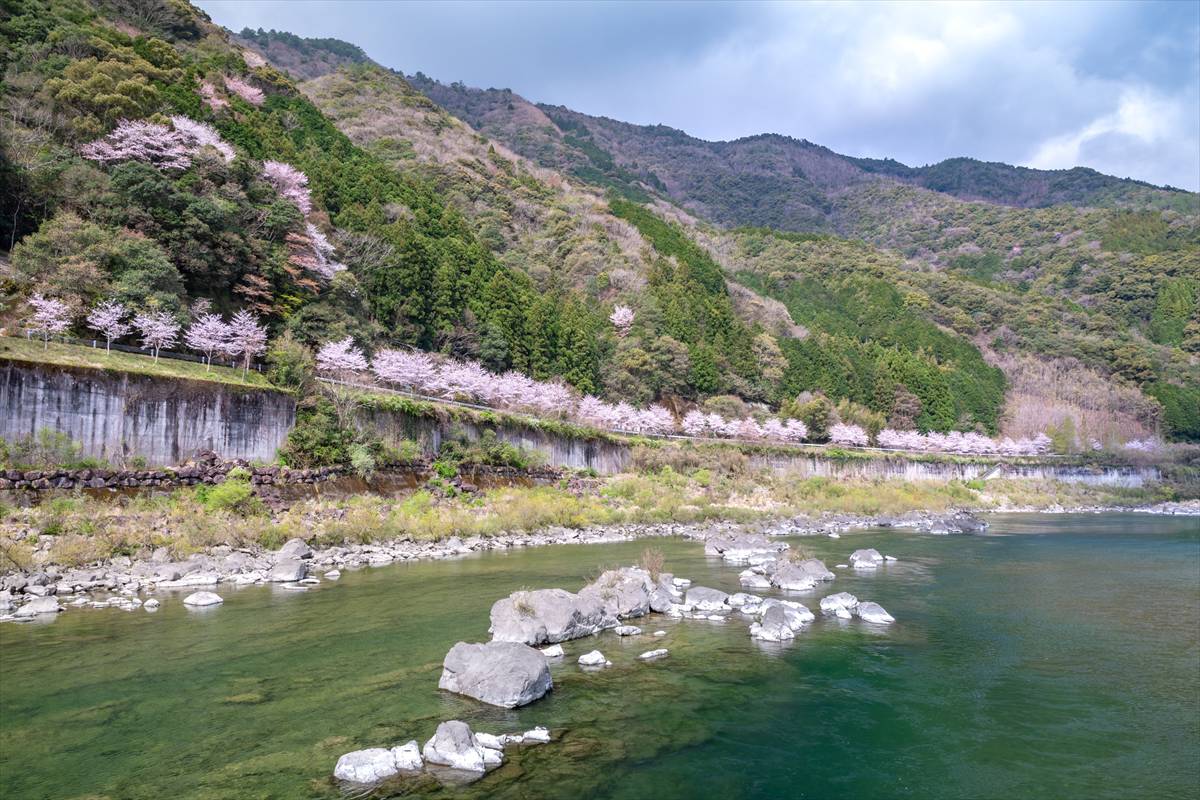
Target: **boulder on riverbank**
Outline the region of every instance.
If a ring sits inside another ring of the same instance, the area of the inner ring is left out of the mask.
[[[460,770],[475,772],[484,772],[490,767],[497,766],[502,763],[503,755],[502,751],[483,746],[466,723],[455,720],[440,723],[435,734],[425,743],[422,753],[425,761],[430,764],[440,765]]]
[[[57,598],[52,596],[43,596],[39,597],[35,597],[23,605],[14,612],[13,616],[17,618],[30,618],[42,615],[59,613],[63,610]]]
[[[299,581],[307,576],[307,565],[299,559],[285,559],[277,562],[269,574],[267,579],[272,582],[285,582],[289,583]]]
[[[522,706],[541,698],[553,687],[546,656],[537,650],[521,643],[493,641],[486,643],[458,643],[453,646],[444,659],[439,688],[472,697],[485,703],[506,708]]]

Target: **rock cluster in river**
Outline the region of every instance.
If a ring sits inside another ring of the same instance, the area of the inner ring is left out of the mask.
[[[334,768],[334,778],[347,783],[363,785],[375,784],[399,775],[416,775],[424,770],[435,772],[442,770],[479,775],[503,763],[505,747],[520,745],[534,745],[550,742],[550,731],[540,727],[520,733],[496,735],[473,731],[470,726],[460,720],[449,720],[439,724],[433,736],[421,748],[416,740],[390,748],[369,748],[346,753],[339,758]]]

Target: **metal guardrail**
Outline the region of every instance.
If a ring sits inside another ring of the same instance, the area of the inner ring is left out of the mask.
[[[1066,458],[1056,454],[1046,454],[1034,456],[1006,456],[1002,454],[972,454],[910,450],[864,446],[842,445],[831,443],[804,443],[775,440],[753,440],[717,437],[698,437],[681,434],[669,434],[638,432],[614,428],[602,428],[592,425],[587,426],[606,433],[658,439],[702,443],[730,443],[760,446],[784,447],[800,450],[808,448],[845,450],[891,454],[911,455],[976,456],[991,458]],[[379,386],[345,381],[319,376],[317,380],[323,383],[368,391],[395,395],[417,400],[488,412],[500,412],[524,421],[539,423],[543,418],[499,408]]]

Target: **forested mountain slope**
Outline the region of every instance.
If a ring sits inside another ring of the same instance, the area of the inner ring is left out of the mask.
[[[232,37],[185,3],[136,0],[102,3],[17,0],[0,30],[5,38],[3,241],[12,245],[2,287],[9,301],[42,290],[84,309],[103,296],[163,309],[186,321],[197,298],[225,311],[248,306],[267,316],[272,331],[310,345],[351,334],[364,347],[407,345],[469,358],[623,400],[685,404],[724,394],[779,405],[812,390],[843,402],[844,419],[1020,433],[1071,422],[1070,447],[1149,435],[1163,418],[1177,437],[1200,437],[1197,217],[1174,208],[1196,197],[1103,177],[1087,183],[963,166],[960,191],[1035,205],[1063,196],[1096,198],[1123,208],[1026,208],[962,200],[912,184],[949,178],[880,162],[858,163],[816,145],[776,136],[710,144],[665,127],[645,128],[531,104],[510,92],[483,92],[386,71],[349,43],[258,31]],[[156,162],[157,155],[94,158],[124,118],[161,126],[168,137],[209,125],[216,141],[188,146],[185,163]],[[1088,391],[1063,391],[1045,376],[1077,375]],[[633,310],[632,323],[615,327],[607,317],[619,305]],[[289,168],[308,185],[280,183]],[[20,304],[8,302],[6,320],[16,321]],[[760,218],[777,229],[744,228]]]

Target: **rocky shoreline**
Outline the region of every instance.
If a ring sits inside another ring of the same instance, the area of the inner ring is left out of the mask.
[[[63,569],[51,564],[29,573],[13,573],[0,578],[0,621],[21,621],[51,615],[67,608],[157,609],[159,601],[150,596],[177,590],[211,589],[218,586],[274,583],[299,591],[322,580],[336,580],[342,570],[412,561],[459,557],[475,552],[551,545],[605,543],[675,535],[705,541],[718,536],[838,535],[842,532],[873,527],[894,527],[941,534],[978,532],[987,527],[975,512],[959,511],[937,513],[917,511],[898,515],[866,515],[831,513],[747,523],[718,522],[698,523],[629,524],[578,529],[553,528],[527,533],[503,533],[490,537],[452,538],[435,542],[404,538],[385,543],[341,545],[315,550],[301,539],[293,539],[277,551],[219,546],[183,561],[172,561],[166,548],[158,548],[146,560],[122,556],[89,567]],[[1084,513],[1130,512],[1169,515],[1200,515],[1200,500],[1138,508],[1118,507],[1051,508],[1047,509],[1003,508],[995,512]]]

